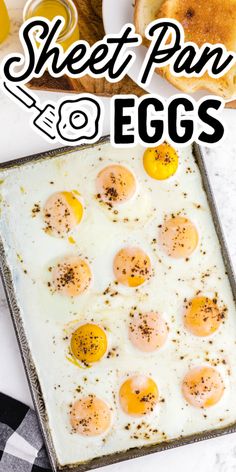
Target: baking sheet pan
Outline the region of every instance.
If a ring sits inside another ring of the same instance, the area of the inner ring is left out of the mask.
[[[11,272],[8,266],[3,243],[0,236],[0,265],[1,275],[13,322],[22,357],[33,400],[53,471],[57,472],[61,470],[65,472],[81,472],[108,465],[122,461],[184,445],[185,445],[231,433],[236,432],[236,422],[226,427],[200,433],[152,445],[144,446],[140,448],[134,448],[121,452],[97,458],[88,462],[75,465],[65,466],[60,466],[57,459],[52,440],[44,401],[35,367],[30,350],[16,298],[12,280]],[[234,301],[236,298],[236,281],[217,211],[214,199],[203,158],[202,152],[199,146],[195,144],[193,146],[193,152],[201,174],[203,187],[206,193],[210,209],[219,241],[226,270],[232,290]],[[73,147],[66,147],[47,152],[29,156],[0,164],[0,172],[5,169],[22,166],[26,164],[46,159],[51,159],[77,151],[90,147],[89,145]],[[97,143],[91,146],[101,145],[109,142],[109,137],[104,137]]]

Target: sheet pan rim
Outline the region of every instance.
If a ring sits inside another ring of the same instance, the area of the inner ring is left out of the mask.
[[[40,386],[40,383],[32,357],[19,308],[17,304],[17,300],[13,285],[11,273],[5,253],[4,244],[0,236],[0,272],[9,308],[21,354],[36,413],[38,417],[39,423],[44,439],[51,465],[54,472],[64,471],[65,472],[85,472],[97,468],[135,458],[198,442],[205,440],[216,438],[220,436],[236,432],[236,422],[222,428],[218,428],[163,442],[145,446],[134,448],[93,459],[86,462],[61,466],[58,461],[53,443],[47,418],[46,408]],[[194,143],[193,148],[193,152],[200,171],[204,190],[206,193],[226,269],[234,299],[236,298],[236,280],[224,235],[218,214],[213,192],[209,180],[207,171],[200,146]],[[55,150],[51,150],[5,162],[0,164],[0,171],[14,168],[46,159],[56,158],[62,155],[110,143],[110,136],[104,136],[96,143],[92,144],[81,145],[74,147],[61,147]]]

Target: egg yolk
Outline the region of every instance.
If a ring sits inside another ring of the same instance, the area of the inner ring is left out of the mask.
[[[116,255],[113,264],[113,268],[115,276],[118,282],[124,285],[131,287],[136,287],[142,284],[150,278],[151,274],[151,263],[150,259],[146,253],[140,249],[136,247],[128,247],[120,250]]]
[[[177,170],[178,166],[178,157],[177,153],[173,147],[166,143],[165,143],[153,148],[147,148],[143,156],[143,162],[144,168],[148,175],[154,179],[159,180],[163,180],[167,179],[173,175],[174,175]]]
[[[186,311],[184,315],[184,323],[186,328],[193,334],[197,336],[208,336],[214,333],[218,329],[224,318],[224,314],[217,305],[217,301],[206,297],[196,297],[191,300],[188,304]]]
[[[164,223],[160,231],[160,235],[159,240],[161,245],[163,249],[167,255],[176,258],[182,258],[190,256],[197,246],[198,242],[198,233],[196,228],[192,222],[188,219],[184,217],[178,216],[173,216]]]
[[[223,394],[224,390],[224,384],[220,374],[217,370],[211,367],[204,366],[206,367],[198,367],[194,368],[188,372],[183,381],[182,388],[183,394],[188,403],[189,403],[193,406],[201,408],[206,408],[214,405],[219,402]]]
[[[103,329],[97,325],[91,323],[87,323],[77,328],[73,333],[71,339],[71,349],[72,353],[77,359],[85,364],[90,364],[99,361],[103,357],[107,350],[107,337]]]
[[[78,257],[74,256],[70,256],[59,262],[52,270],[52,281],[54,289],[64,295],[73,297],[80,295],[87,290],[90,284],[92,279],[92,275],[90,267],[86,261]]]
[[[131,172],[127,168],[120,165],[109,165],[100,171],[97,177],[96,181],[97,197],[103,201],[107,203],[114,204],[119,204],[127,201],[132,198],[135,193],[136,189],[136,183],[135,178]]]
[[[137,312],[132,316],[132,320],[129,325],[129,338],[133,345],[140,350],[144,352],[152,352],[160,348],[165,344],[167,337],[168,333],[168,329],[167,325],[165,321],[160,314],[153,312],[140,313]]]
[[[70,421],[73,431],[79,434],[86,436],[96,436],[100,435],[104,433],[111,427],[112,419],[112,412],[110,406],[102,400],[94,395],[89,395],[89,396],[76,401],[72,406],[70,414]]]
[[[83,207],[81,203],[72,192],[65,192],[57,192],[50,196],[45,205],[44,210],[44,220],[46,224],[46,231],[50,234],[57,237],[63,236],[71,231],[75,227],[79,224],[82,218],[83,214]]]
[[[150,378],[143,375],[138,375],[128,379],[122,384],[120,388],[119,395],[120,404],[124,412],[129,415],[139,417],[147,414],[152,412],[157,403],[159,394],[157,386],[155,382]]]

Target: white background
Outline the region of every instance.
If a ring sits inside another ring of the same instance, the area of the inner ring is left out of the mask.
[[[192,445],[191,445],[108,467],[105,471],[120,472],[132,471],[139,472],[145,470],[145,472],[157,471],[166,472],[174,471],[189,472],[230,472],[236,471],[236,434]],[[236,269],[236,111],[230,110],[224,112],[222,117],[227,127],[227,136],[224,142],[215,149],[207,151],[205,157],[219,212],[233,262]],[[0,160],[1,162],[50,149],[49,144],[28,127],[30,114],[20,108],[0,92]],[[32,402],[13,328],[2,287],[0,283],[0,390],[32,406]],[[23,0],[7,0],[12,22],[12,35],[0,49],[0,58],[9,51],[17,48],[16,34],[21,18]],[[104,102],[107,110],[104,134],[109,131],[109,100],[105,98]],[[41,102],[48,98],[56,101],[59,95],[55,94],[39,93]],[[60,146],[55,144],[54,148]]]

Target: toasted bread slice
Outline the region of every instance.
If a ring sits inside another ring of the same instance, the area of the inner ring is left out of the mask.
[[[159,18],[174,18],[182,24],[185,32],[185,40],[195,42],[199,47],[208,42],[212,44],[221,43],[229,50],[236,51],[236,0],[148,0],[136,0],[134,18],[136,31],[145,37],[145,29],[148,23]],[[236,94],[236,64],[223,77],[217,78],[212,78],[207,73],[200,77],[184,78],[186,77],[176,77],[171,74],[168,66],[155,70],[176,87],[187,93],[192,93],[200,89],[204,89],[228,99],[232,97]],[[143,43],[147,45],[145,38]]]
[[[157,18],[159,10],[163,2],[163,0],[136,0],[135,4],[134,15],[134,22],[136,29],[136,30],[143,38],[144,44],[145,42],[148,46],[148,42],[145,37],[145,30],[149,23],[150,23]]]

